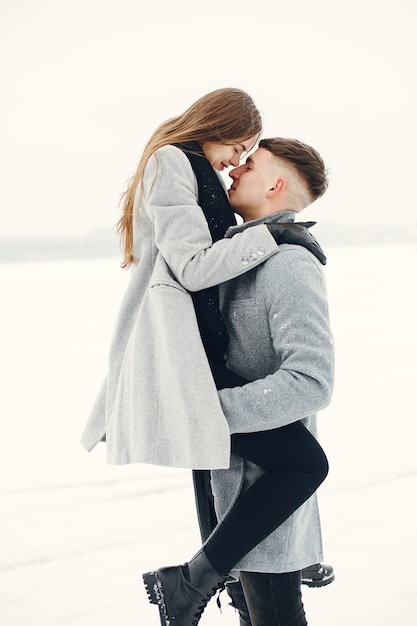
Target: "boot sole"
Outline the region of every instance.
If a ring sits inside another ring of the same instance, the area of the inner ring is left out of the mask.
[[[335,580],[335,576],[334,575],[325,579],[302,579],[302,584],[303,584],[311,588],[317,588],[329,585],[330,584]]]
[[[171,621],[167,613],[163,591],[162,584],[158,576],[158,571],[152,571],[143,574],[142,576],[144,584],[148,597],[149,602],[158,606],[161,622],[161,626],[171,626]]]

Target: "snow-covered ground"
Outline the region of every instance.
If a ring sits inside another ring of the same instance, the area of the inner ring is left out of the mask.
[[[199,541],[190,472],[147,466],[110,467],[105,465],[104,444],[88,455],[77,442],[106,368],[106,355],[113,323],[128,275],[120,270],[116,259],[4,264],[0,265],[2,299],[0,333],[0,430],[0,623],[4,626],[118,626],[160,626],[156,608],[148,604],[139,574],[149,568],[184,561],[198,549]],[[417,246],[398,246],[327,248],[329,263],[326,269],[337,353],[337,382],[332,405],[320,415],[321,439],[331,462],[331,472],[320,493],[326,560],[336,568],[336,582],[325,589],[304,589],[304,601],[310,626],[385,626],[417,624],[416,543],[417,473],[415,387],[417,383],[416,290]],[[201,626],[238,626],[238,618],[224,596],[222,615],[213,601],[201,620]]]

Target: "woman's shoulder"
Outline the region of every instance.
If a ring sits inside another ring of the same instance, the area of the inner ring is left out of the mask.
[[[184,174],[188,177],[193,177],[193,172],[190,163],[188,159],[181,149],[173,145],[165,145],[155,151],[149,160],[146,169],[148,173],[159,171],[165,175],[168,172],[175,172]]]
[[[168,162],[170,161],[178,163],[189,164],[189,161],[183,151],[179,148],[173,145],[169,144],[161,147],[154,153],[158,160],[166,161]]]
[[[197,181],[189,160],[183,152],[178,148],[172,145],[167,145],[156,150],[148,161],[144,173],[143,180],[145,192],[159,187],[160,191],[170,189],[170,193],[173,193],[172,185],[179,186],[184,186],[192,190],[193,194],[197,196]]]
[[[155,154],[178,156],[184,153],[176,146],[171,144],[168,144],[161,147],[156,150]]]

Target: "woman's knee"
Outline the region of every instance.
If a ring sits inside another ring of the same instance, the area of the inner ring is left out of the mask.
[[[326,455],[323,449],[317,441],[316,439],[309,458],[310,470],[316,476],[317,486],[321,484],[326,478],[329,472],[329,463]]]
[[[329,463],[326,455],[322,449],[322,454],[320,464],[320,472],[319,470],[320,483],[324,481],[326,478],[329,472]]]

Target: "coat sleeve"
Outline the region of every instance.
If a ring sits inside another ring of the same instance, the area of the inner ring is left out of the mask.
[[[179,149],[173,146],[165,146],[157,151],[147,164],[144,177],[144,206],[140,209],[146,211],[153,224],[156,246],[165,259],[178,282],[190,291],[196,291],[213,286],[242,274],[263,262],[278,251],[278,246],[266,226],[262,224],[238,234],[229,239],[223,239],[213,244],[205,217],[197,201],[197,183],[189,161]]]
[[[281,252],[269,261],[262,269],[258,293],[264,293],[264,301],[269,321],[269,329],[278,367],[274,373],[240,387],[220,390],[219,395],[222,407],[227,419],[231,433],[261,431],[280,427],[306,417],[327,406],[331,398],[334,376],[334,351],[323,272],[319,265],[307,251],[298,246],[281,248]]]

